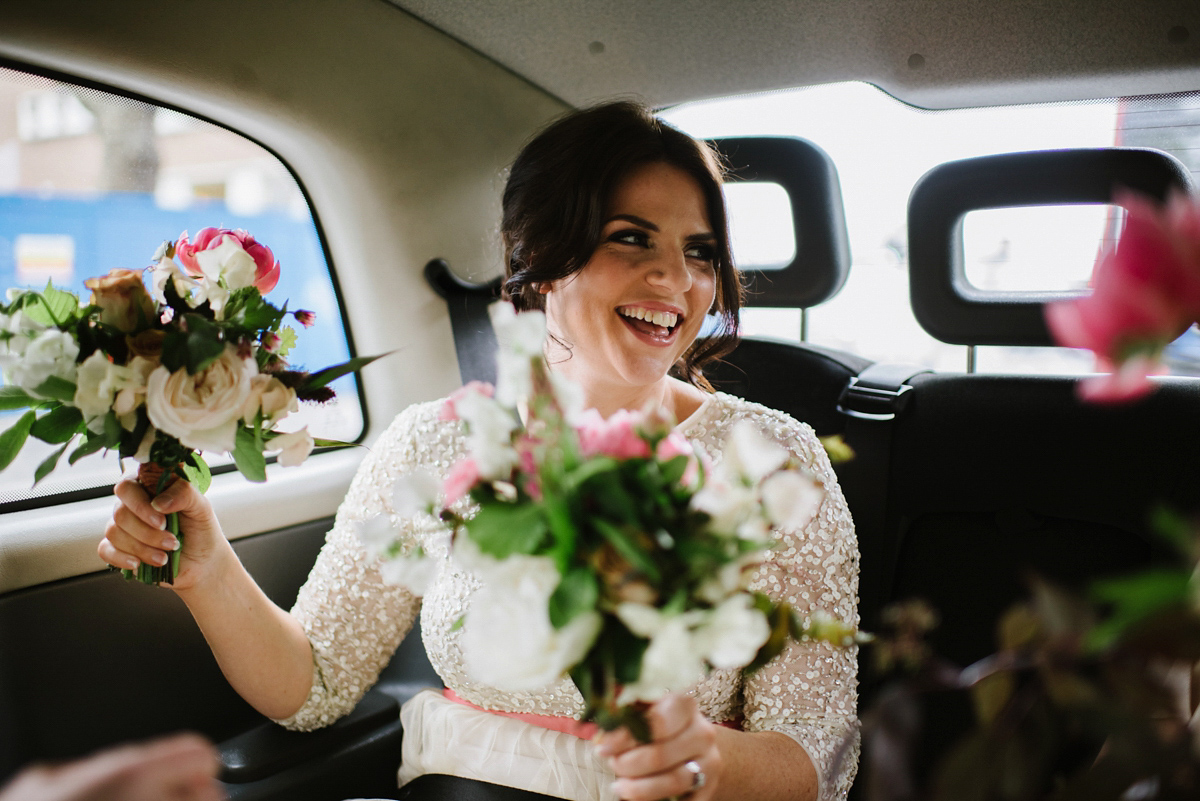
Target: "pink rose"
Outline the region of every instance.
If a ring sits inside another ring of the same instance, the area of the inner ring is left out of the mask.
[[[640,458],[649,458],[651,454],[649,446],[637,432],[642,421],[640,416],[623,409],[619,410],[605,421],[596,410],[592,409],[584,412],[581,416],[581,424],[577,428],[582,452],[584,456],[603,454],[619,459]]]
[[[1126,194],[1115,199],[1128,210],[1126,225],[1115,248],[1102,254],[1094,270],[1092,295],[1045,306],[1046,322],[1055,340],[1063,346],[1091,349],[1103,367],[1116,367],[1118,375],[1081,382],[1080,392],[1086,399],[1112,401],[1137,397],[1152,388],[1146,376],[1159,371],[1156,359],[1162,348],[1183,333],[1200,315],[1200,204],[1183,195],[1174,194],[1163,208],[1140,196]]]
[[[455,503],[466,495],[479,480],[480,476],[478,466],[472,458],[465,458],[454,465],[443,483],[444,505],[449,506]]]
[[[457,409],[458,402],[468,395],[478,393],[490,398],[494,396],[494,387],[489,383],[473,380],[464,385],[450,394],[443,403],[440,410],[438,419],[443,422],[454,421],[460,419]]]
[[[184,231],[175,246],[177,258],[187,272],[196,278],[206,274],[197,258],[198,253],[218,249],[229,237],[250,256],[255,265],[254,276],[250,283],[258,289],[261,294],[267,294],[276,286],[280,273],[280,266],[269,247],[257,242],[247,231],[207,227],[198,232],[194,242],[189,241],[188,232]]]
[[[534,501],[539,501],[543,498],[540,485],[534,448],[539,441],[528,436],[520,436],[514,444],[518,455],[518,466],[523,478],[522,486]]]

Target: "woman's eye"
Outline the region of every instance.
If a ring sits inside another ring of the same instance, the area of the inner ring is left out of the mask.
[[[649,237],[645,232],[637,230],[624,230],[613,233],[609,238],[609,241],[619,243],[635,245],[642,247],[648,246],[649,242]]]
[[[712,245],[706,244],[692,244],[685,251],[685,255],[689,258],[697,259],[711,263],[715,260],[715,249]]]

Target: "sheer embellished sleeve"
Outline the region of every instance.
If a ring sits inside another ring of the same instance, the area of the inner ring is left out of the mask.
[[[275,721],[286,728],[305,731],[325,727],[350,712],[375,681],[410,628],[419,610],[421,601],[403,588],[383,582],[377,559],[364,548],[357,535],[358,525],[380,514],[394,514],[392,496],[394,481],[403,473],[420,468],[421,441],[447,425],[437,420],[437,403],[414,405],[400,414],[380,437],[358,469],[310,575],[300,590],[292,612],[307,634],[313,652],[313,678],[309,695],[303,706],[289,718]],[[419,537],[412,524],[403,524],[401,536]]]
[[[744,728],[748,731],[774,730],[791,736],[808,754],[819,776],[819,799],[844,799],[855,776],[858,755],[856,648],[842,648],[823,643],[793,643],[777,659],[746,679],[744,687]],[[822,484],[826,493],[812,521],[802,530],[782,530],[778,546],[754,577],[753,588],[789,603],[805,618],[820,611],[857,627],[858,549],[850,514],[824,449],[811,428],[783,414],[766,409],[755,421],[764,432],[786,447]],[[848,736],[853,739],[842,759],[836,758]]]

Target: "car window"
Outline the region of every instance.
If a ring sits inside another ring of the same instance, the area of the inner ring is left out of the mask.
[[[1005,152],[1116,145],[1159,148],[1179,158],[1194,175],[1200,168],[1200,95],[1192,94],[1005,107],[928,111],[906,105],[867,83],[851,82],[685,104],[663,111],[661,117],[693,135],[705,137],[770,135],[799,136],[813,141],[828,153],[839,170],[853,263],[846,286],[831,301],[809,310],[803,324],[808,342],[850,351],[877,361],[914,363],[942,370],[962,371],[967,366],[967,348],[937,342],[916,323],[908,298],[906,208],[910,191],[924,172],[946,161]],[[1118,206],[1084,205],[987,210],[969,213],[963,224],[967,280],[980,291],[1042,291],[1086,288],[1098,251],[1118,234],[1123,219]],[[1090,353],[1058,348],[977,347],[974,368],[981,372],[1084,373],[1095,369]],[[731,232],[735,245],[747,236],[772,240],[756,244],[756,249],[790,253],[792,232],[786,227],[760,225],[739,231],[742,220],[778,213],[778,200],[771,209],[748,198],[731,196]],[[799,340],[802,328],[800,309],[748,308],[742,318],[745,333]],[[1200,375],[1200,334],[1193,328],[1167,351],[1167,362],[1174,373]]]
[[[268,150],[238,134],[177,111],[11,69],[0,69],[0,290],[17,286],[43,288],[48,281],[89,298],[82,281],[117,267],[145,268],[162,242],[208,226],[245,229],[272,249],[282,266],[280,281],[269,297],[276,303],[316,312],[316,325],[300,333],[291,364],[316,369],[347,359],[350,348],[330,270],[314,218],[302,190],[287,167]],[[54,448],[31,439],[13,464],[0,475],[0,509],[51,501],[35,499],[109,486],[120,473],[115,455],[88,457],[68,469],[61,467],[31,490],[34,469]],[[338,399],[319,406],[309,404],[286,420],[283,429],[309,425],[314,436],[354,441],[361,435],[364,419],[356,381],[350,376],[333,384]],[[15,414],[0,416],[0,426],[10,425]]]

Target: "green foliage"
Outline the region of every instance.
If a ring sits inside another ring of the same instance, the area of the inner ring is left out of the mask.
[[[52,375],[36,388],[35,393],[41,397],[66,403],[73,403],[76,390],[75,384],[58,376]]]
[[[389,354],[384,354],[366,357],[356,357],[346,362],[326,368],[308,375],[297,389],[297,393],[323,387],[341,376],[358,371],[375,360]]]
[[[278,332],[282,342],[276,351],[276,355],[281,359],[285,360],[297,343],[297,333],[291,326],[283,326]]]
[[[184,475],[185,480],[194,485],[201,494],[206,493],[211,484],[212,477],[209,467],[201,455],[192,451],[181,464],[180,468]]]
[[[57,449],[48,457],[39,464],[35,471],[34,478],[34,486],[38,483],[50,473],[56,467],[59,460],[68,447],[70,443],[68,442]]]
[[[1108,647],[1120,639],[1132,627],[1154,614],[1172,607],[1186,604],[1190,596],[1192,576],[1189,571],[1177,569],[1149,570],[1133,576],[1099,582],[1093,585],[1091,594],[1094,599],[1110,605],[1112,609],[1110,616],[1089,631],[1086,639],[1089,649],[1098,650]]]
[[[31,319],[42,325],[63,328],[73,323],[80,314],[79,297],[71,292],[57,289],[49,281],[42,293],[30,292],[22,295],[17,303]]]
[[[501,559],[516,554],[530,554],[535,552],[542,543],[549,530],[547,523],[539,507],[529,504],[512,504],[491,500],[482,502],[478,514],[465,524],[472,539],[483,553]]]
[[[26,412],[9,428],[0,434],[0,471],[9,466],[22,448],[36,419],[36,413],[32,410]]]
[[[567,572],[560,581],[549,601],[549,615],[551,623],[555,628],[561,628],[581,613],[595,610],[600,596],[599,585],[595,574],[587,568],[577,567]]]
[[[30,430],[30,435],[48,443],[55,444],[65,443],[79,433],[84,427],[83,415],[76,407],[62,405],[54,408],[36,420]]]
[[[244,426],[239,425],[236,436],[233,456],[236,467],[247,479],[256,482],[266,482],[266,461],[262,451],[261,429],[257,437],[255,431]]]
[[[33,396],[16,386],[2,386],[0,389],[0,411],[4,411],[30,407],[41,404],[44,400]]]

